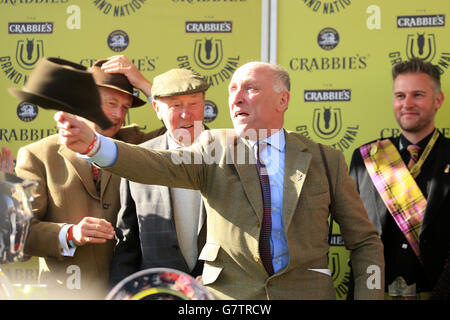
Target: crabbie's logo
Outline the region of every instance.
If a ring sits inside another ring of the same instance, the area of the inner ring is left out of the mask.
[[[58,133],[58,129],[56,126],[52,128],[30,128],[27,123],[27,128],[0,128],[0,142],[12,143],[15,142],[24,142],[37,141],[54,134]]]
[[[343,113],[341,108],[331,107],[324,107],[320,108],[315,108],[312,123],[312,132],[306,124],[296,126],[296,130],[298,133],[315,140],[311,135],[312,133],[321,140],[325,140],[327,145],[334,147],[334,148],[343,152],[346,150],[351,148],[358,134],[359,129],[359,125],[344,125],[343,118]]]
[[[185,32],[188,33],[232,33],[232,21],[185,21]]]
[[[220,39],[211,37],[195,39],[193,43],[193,55],[182,55],[177,57],[177,63],[179,68],[185,68],[196,72],[204,76],[207,82],[212,86],[217,86],[229,80],[239,64],[240,56],[227,56],[225,53],[225,47],[224,42]]]
[[[8,25],[8,34],[49,34],[53,33],[54,26],[53,22],[9,22]]]
[[[221,62],[223,58],[223,54],[222,41],[219,39],[208,39],[199,39],[195,40],[194,51],[194,58],[197,65],[203,69],[208,70],[213,69],[218,66]]]
[[[317,40],[320,47],[325,50],[331,50],[335,48],[339,43],[339,35],[338,33],[335,29],[328,27],[321,30],[318,35],[318,39]]]
[[[313,129],[316,135],[322,139],[328,140],[334,138],[341,131],[342,127],[342,122],[341,109],[339,108],[323,107],[323,109],[319,108],[314,108],[313,121]]]
[[[436,15],[427,15],[405,16],[397,16],[397,28],[409,28],[432,27],[445,27],[445,14],[438,14]]]
[[[359,125],[348,125],[344,120],[344,111],[342,107],[338,107],[329,104],[336,102],[343,103],[351,101],[351,89],[331,89],[325,90],[305,90],[304,95],[304,101],[307,103],[321,103],[321,106],[314,108],[311,125],[312,129],[306,124],[296,126],[297,132],[314,140],[318,138],[324,141],[329,145],[341,151],[344,151],[350,148],[354,142],[359,130]]]
[[[289,61],[289,69],[292,71],[297,71],[301,72],[305,71],[310,72],[318,71],[339,70],[347,70],[351,71],[362,70],[366,69],[370,55],[371,54],[363,55],[357,53],[352,56],[336,56],[328,57],[330,56],[318,57],[292,57]]]
[[[116,52],[120,52],[123,51],[128,47],[129,43],[129,38],[127,33],[121,30],[116,30],[112,32],[108,35],[107,42],[108,46],[112,51]]]
[[[34,67],[39,60],[43,57],[45,53],[43,40],[32,37],[26,37],[25,39],[21,39],[16,42],[15,52],[15,56],[7,55],[2,56],[0,52],[0,72],[9,80],[15,84],[23,86],[27,80],[28,74]]]
[[[407,39],[406,50],[406,54],[408,59],[415,58],[419,58],[428,61],[432,61],[436,54],[436,43],[435,34],[416,33],[418,34],[408,34]]]
[[[27,102],[22,102],[18,105],[17,110],[17,115],[19,119],[25,122],[29,122],[33,120],[37,117],[38,113],[38,109],[37,105]]]
[[[129,55],[129,60],[133,63],[140,72],[154,71],[156,69],[156,65],[158,58],[159,57],[154,57],[145,55],[147,56],[134,57],[130,56]],[[86,57],[80,58],[79,63],[80,64],[86,67],[92,67],[97,60],[102,59],[102,57]]]
[[[205,123],[209,123],[213,121],[217,118],[218,114],[218,108],[216,104],[213,101],[209,100],[205,100],[204,113],[204,121]]]
[[[310,102],[333,101],[351,101],[351,89],[337,89],[335,90],[305,90],[304,93],[304,101],[306,102]]]
[[[437,36],[433,33],[424,32],[409,33],[405,36],[403,44],[404,51],[393,51],[388,54],[391,64],[393,65],[408,59],[415,58],[419,58],[427,62],[429,62],[437,66],[442,74],[448,69],[450,61],[450,51],[442,51],[438,50],[440,43],[448,43],[444,41],[440,42]]]
[[[32,70],[39,59],[44,56],[44,52],[43,41],[41,40],[28,39],[26,40],[18,40],[16,48],[16,59],[19,65],[24,69],[28,70]]]
[[[146,4],[147,0],[131,0],[126,1],[122,0],[112,0],[108,1],[104,0],[93,0],[95,1],[90,1],[102,14],[115,17],[115,18],[120,17],[128,16],[133,14],[140,10]]]

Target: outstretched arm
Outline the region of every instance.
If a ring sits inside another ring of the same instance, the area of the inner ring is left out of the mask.
[[[57,112],[54,117],[55,120],[59,129],[59,135],[60,143],[64,144],[71,150],[82,154],[86,154],[88,149],[95,137],[95,133],[93,129],[89,127],[83,118],[64,112]]]

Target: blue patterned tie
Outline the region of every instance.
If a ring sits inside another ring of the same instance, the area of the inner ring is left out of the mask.
[[[260,161],[259,148],[259,142],[256,145],[257,164],[257,168],[262,191],[263,201],[263,218],[259,242],[259,251],[262,262],[269,276],[274,274],[272,262],[271,250],[270,246],[271,230],[271,205],[270,184],[266,168],[264,164]]]

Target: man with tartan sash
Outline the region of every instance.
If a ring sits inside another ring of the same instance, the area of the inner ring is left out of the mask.
[[[355,182],[372,223],[377,227],[384,245],[385,267],[385,298],[390,299],[427,299],[440,276],[449,250],[450,234],[447,229],[450,224],[450,139],[444,137],[435,127],[435,115],[445,99],[441,89],[439,68],[420,59],[414,58],[395,65],[392,70],[394,83],[393,90],[394,115],[401,129],[401,136],[368,143],[355,150],[351,159],[350,174]]]

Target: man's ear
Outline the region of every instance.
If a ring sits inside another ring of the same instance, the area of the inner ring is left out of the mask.
[[[159,109],[159,104],[157,100],[153,99],[152,101],[152,105],[157,115],[158,119],[162,121],[162,117],[160,116]]]
[[[279,102],[277,110],[281,112],[285,112],[288,108],[288,106],[290,99],[290,92],[286,90],[284,90],[281,94],[280,92]]]
[[[440,109],[441,106],[444,100],[444,96],[443,92],[438,93],[435,99],[436,105],[435,103],[436,109]]]

